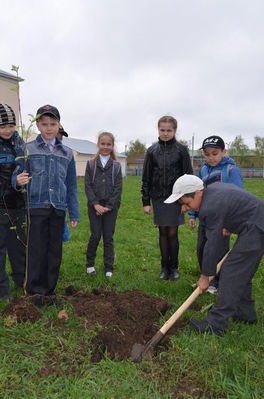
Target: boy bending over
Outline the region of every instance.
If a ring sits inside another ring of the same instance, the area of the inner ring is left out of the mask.
[[[214,276],[216,272],[217,261],[221,255],[218,243],[224,236],[233,233],[238,235],[236,242],[223,264],[220,275],[217,301],[204,320],[190,319],[190,325],[200,332],[209,332],[221,335],[225,334],[228,324],[228,320],[231,316],[234,321],[241,321],[251,324],[256,322],[257,318],[252,297],[252,279],[258,267],[264,252],[264,202],[252,194],[239,188],[232,184],[226,184],[214,183],[204,188],[203,180],[193,175],[184,175],[175,182],[172,195],[164,202],[168,203],[178,201],[182,206],[182,213],[191,210],[199,212],[199,218],[206,227],[206,234],[207,240],[205,244],[201,276],[198,282],[201,294],[206,291],[209,285],[209,276]]]

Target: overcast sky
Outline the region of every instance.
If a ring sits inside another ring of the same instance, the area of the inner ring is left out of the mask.
[[[206,135],[219,134],[228,144],[240,133],[249,147],[254,148],[254,135],[263,135],[264,107],[264,0],[258,0],[47,0],[42,2],[34,0],[13,0],[9,2],[1,0],[0,13],[1,52],[0,69],[11,73],[11,64],[19,66],[19,73],[25,80],[21,85],[21,101],[24,125],[28,124],[28,113],[35,114],[38,107],[48,103],[57,106],[61,114],[61,122],[71,137],[96,141],[98,133],[104,129],[115,134],[118,151],[124,151],[129,142],[138,139],[148,146],[158,139],[157,120],[165,114],[173,115],[178,121],[179,128],[177,134],[180,139],[189,141],[194,133],[195,148],[199,148]]]

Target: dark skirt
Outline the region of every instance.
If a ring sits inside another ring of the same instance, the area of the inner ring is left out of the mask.
[[[181,225],[185,223],[184,216],[184,215],[180,213],[181,211],[181,205],[176,202],[169,204],[165,204],[164,201],[166,199],[152,199],[153,210],[154,214],[154,224],[158,226],[176,226]]]

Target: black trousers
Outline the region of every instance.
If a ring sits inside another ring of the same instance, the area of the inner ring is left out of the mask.
[[[87,267],[94,267],[97,248],[100,241],[102,235],[103,235],[104,253],[104,267],[105,271],[113,271],[114,265],[114,246],[113,235],[114,235],[117,216],[118,210],[113,210],[108,212],[101,216],[97,216],[95,211],[93,207],[88,206],[88,214],[90,222],[90,227],[91,235],[88,243],[87,252]]]
[[[54,295],[54,291],[58,280],[62,254],[62,237],[64,229],[65,211],[57,210],[53,207],[48,208],[38,209],[30,209],[30,222],[29,245],[28,249],[29,253],[28,266],[26,278],[26,288],[27,294],[31,295],[38,294],[47,296]]]
[[[264,233],[252,225],[239,235],[230,253],[222,266],[220,276],[217,302],[210,311],[207,317],[209,323],[218,328],[226,330],[228,323],[228,319],[233,316],[237,316],[244,320],[256,320],[256,314],[252,296],[252,279],[262,258],[264,251]]]
[[[24,209],[9,209],[8,212],[4,209],[0,209],[0,297],[3,296],[9,295],[9,280],[6,271],[6,253],[8,253],[12,271],[11,274],[14,283],[18,285],[22,285],[25,277],[25,230],[24,226],[25,220],[25,213]]]

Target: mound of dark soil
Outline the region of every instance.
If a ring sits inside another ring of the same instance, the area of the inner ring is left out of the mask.
[[[94,350],[92,354],[92,361],[97,362],[101,360],[105,353],[112,359],[124,360],[130,356],[131,349],[135,343],[145,345],[155,334],[159,328],[159,319],[165,314],[169,307],[169,303],[158,297],[151,297],[139,290],[134,290],[121,292],[113,291],[106,291],[103,289],[95,289],[90,292],[84,290],[78,291],[72,286],[68,286],[65,291],[64,300],[68,300],[72,304],[74,314],[82,320],[86,328],[92,328],[96,330],[96,335],[92,342]],[[20,297],[13,300],[2,313],[7,319],[6,325],[10,325],[15,321],[22,322],[29,321],[33,323],[43,317],[36,307],[25,297]],[[179,329],[184,327],[186,321],[177,321],[174,325],[168,332],[160,344],[162,350],[166,350],[169,344],[169,336],[173,335],[177,335]],[[69,329],[64,320],[59,320],[58,322],[52,321],[55,326],[58,324],[61,330]]]
[[[80,317],[85,321],[86,327],[95,327],[99,325],[98,333],[93,342],[95,349],[92,356],[92,361],[96,362],[100,360],[104,354],[106,350],[108,355],[111,359],[115,358],[122,360],[129,356],[133,344],[137,342],[143,344],[157,331],[158,327],[157,323],[161,316],[165,314],[169,307],[168,303],[157,297],[150,297],[142,291],[138,290],[119,292],[113,291],[109,292],[102,289],[95,289],[89,293],[74,293],[74,296],[68,296],[67,299],[73,304],[74,313]],[[66,292],[70,291],[69,286]]]
[[[5,309],[2,313],[4,317],[8,317],[9,316],[13,319],[18,322],[24,322],[29,321],[33,323],[40,319],[42,316],[41,314],[34,305],[29,302],[28,298],[24,297],[19,297],[15,298],[7,305]]]

